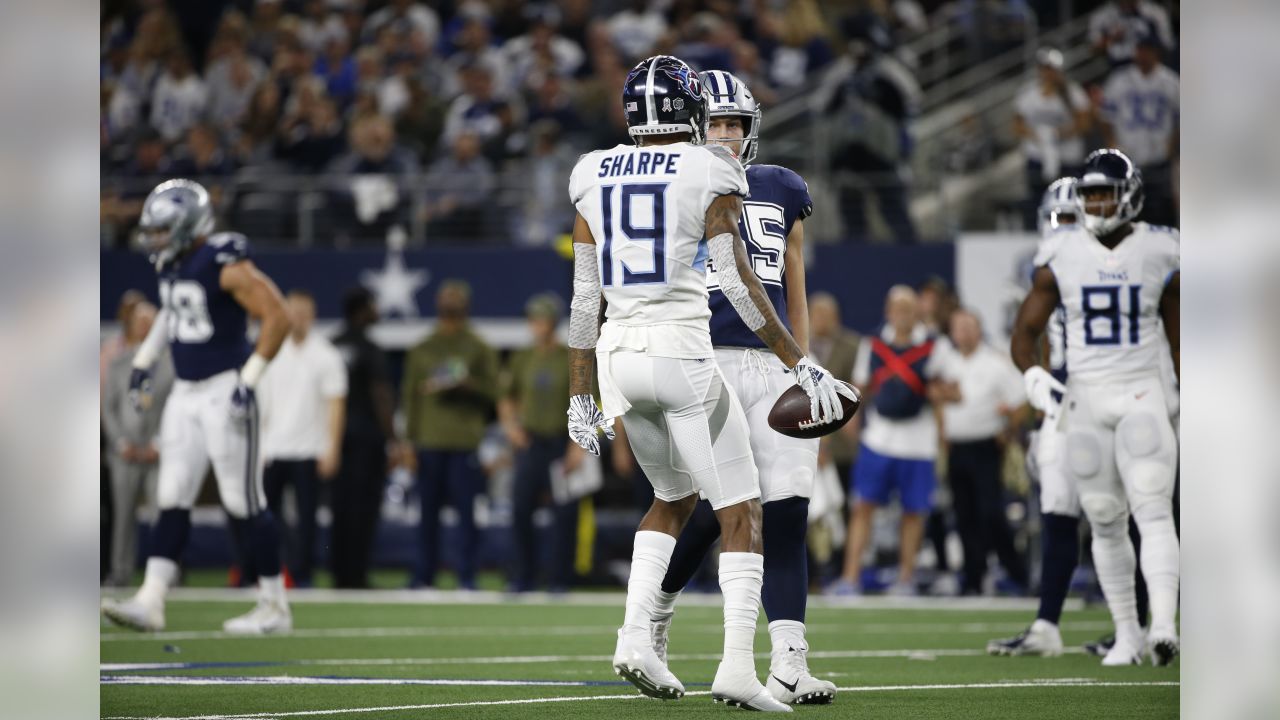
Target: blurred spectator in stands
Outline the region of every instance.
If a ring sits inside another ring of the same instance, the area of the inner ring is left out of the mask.
[[[392,122],[382,115],[368,115],[354,119],[349,131],[349,151],[332,162],[326,172],[333,176],[330,188],[330,205],[338,222],[337,234],[340,239],[383,239],[388,229],[396,223],[406,227],[410,207],[409,184],[414,181],[419,171],[419,166],[411,151],[397,144]]]
[[[954,17],[965,35],[967,48],[967,65],[975,65],[1021,47],[1030,42],[1035,32],[1035,19],[1025,0],[959,0],[955,5]]]
[[[128,399],[133,356],[155,321],[157,310],[150,302],[140,301],[128,313],[123,329],[125,347],[110,363],[103,386],[102,420],[107,439],[110,466],[112,507],[111,569],[105,584],[112,587],[127,587],[131,585],[137,560],[137,507],[142,497],[149,508],[154,502],[157,465],[159,457],[156,446],[163,409],[174,380],[174,372],[168,348],[164,348],[152,368],[152,389],[149,403],[138,413]]]
[[[262,163],[273,158],[278,125],[280,119],[282,103],[279,87],[273,78],[269,77],[258,85],[251,98],[248,107],[239,124],[239,133],[236,144],[236,154],[243,165]]]
[[[169,58],[175,53],[183,50],[182,40],[175,20],[167,9],[154,8],[142,14],[134,31],[133,39],[128,51],[128,60],[115,85],[113,113],[125,118],[132,116],[137,121],[147,115],[146,110],[151,105],[154,86],[162,73]],[[132,123],[118,126],[121,131],[134,127]],[[133,108],[131,115],[127,108]]]
[[[963,595],[981,595],[987,570],[987,555],[995,551],[1010,580],[1025,591],[1030,588],[1026,560],[1017,550],[1007,516],[1002,475],[1004,446],[1012,435],[1012,423],[1026,399],[1020,376],[1007,354],[983,342],[980,321],[975,313],[961,309],[950,315],[950,338],[956,351],[940,355],[939,381],[931,387],[931,400],[942,407],[944,435],[947,441],[947,473],[957,527],[964,549]]]
[[[1142,172],[1146,197],[1142,219],[1156,224],[1177,226],[1177,209],[1174,202],[1172,166],[1178,159],[1180,131],[1179,76],[1161,62],[1161,44],[1157,36],[1147,35],[1138,40],[1133,63],[1113,72],[1104,86],[1102,111],[1103,131],[1108,145],[1126,153]]]
[[[734,74],[750,89],[758,104],[766,108],[771,106],[777,102],[778,96],[766,74],[766,69],[761,59],[759,51],[755,44],[744,40],[735,43],[733,51],[733,64],[736,69]]]
[[[450,47],[447,56],[446,65],[455,82],[466,83],[461,77],[463,69],[472,66],[481,66],[488,71],[494,92],[505,93],[514,89],[506,59],[501,50],[494,46],[491,30],[492,13],[484,3],[469,0],[460,5],[452,24],[457,24],[457,30],[447,40]],[[446,90],[449,95],[455,94],[462,88],[454,84]]]
[[[583,460],[584,451],[565,437],[561,407],[568,402],[568,349],[557,339],[556,332],[562,312],[562,300],[550,293],[531,297],[524,310],[533,339],[532,346],[513,353],[504,373],[498,411],[504,433],[517,452],[512,511],[514,556],[508,583],[511,590],[521,592],[533,590],[537,581],[539,548],[534,527],[534,512],[541,505],[550,505],[553,514],[550,548],[551,561],[546,575],[551,591],[566,591],[572,582],[578,513],[578,502],[556,504],[552,495],[552,464],[562,460],[566,473],[576,470]]]
[[[960,132],[951,144],[945,160],[947,170],[957,175],[976,171],[989,166],[994,160],[996,152],[995,134],[985,114],[971,111],[960,123]]]
[[[938,429],[927,391],[928,384],[936,377],[941,347],[920,321],[917,294],[909,286],[897,285],[890,289],[886,302],[886,321],[876,334],[861,341],[852,380],[864,392],[864,408],[850,423],[864,423],[858,457],[852,476],[853,511],[849,523],[849,542],[842,576],[830,589],[836,594],[855,594],[859,591],[863,554],[870,544],[875,511],[897,494],[903,510],[901,518],[898,577],[887,592],[892,595],[916,595],[915,568],[924,533],[924,521],[931,508],[936,481],[934,466],[938,450]]]
[[[364,288],[352,288],[343,297],[344,326],[332,340],[346,364],[348,383],[340,469],[330,494],[333,517],[330,558],[335,588],[365,588],[369,586],[368,571],[389,465],[401,463],[401,447],[397,440],[393,423],[394,396],[384,353],[369,337],[369,329],[378,322],[378,312],[372,294]]]
[[[336,10],[335,5],[342,3],[332,3],[327,0],[305,0],[298,30],[299,37],[308,50],[318,55],[324,52],[328,42],[336,38],[346,41],[349,47],[350,35],[341,15]]]
[[[440,35],[440,19],[435,10],[425,3],[408,0],[390,0],[386,5],[372,14],[365,20],[363,32],[363,41],[367,43],[377,36],[388,25],[398,24],[421,34],[424,43],[429,46],[433,46],[438,42]]]
[[[624,83],[630,67],[623,64],[621,59],[612,48],[603,48],[593,54],[595,73],[577,86],[574,102],[584,118],[593,119],[588,128],[590,139],[583,143],[583,147],[607,148],[621,143],[630,145],[625,113],[617,91]]]
[[[833,49],[826,35],[826,25],[815,0],[787,0],[785,7],[779,15],[767,14],[760,26],[761,35],[758,41],[768,66],[768,78],[773,86],[784,90],[800,87],[835,59]]]
[[[666,19],[658,8],[658,0],[629,0],[625,9],[619,11],[609,18],[606,25],[609,38],[629,62],[636,62],[650,55],[657,42],[667,31],[668,27]]]
[[[196,179],[204,185],[209,192],[215,207],[221,203],[225,184],[232,176],[236,168],[234,161],[223,148],[220,135],[214,127],[206,123],[197,123],[187,132],[184,153],[174,161],[169,172],[171,175]]]
[[[540,84],[530,93],[526,120],[530,128],[540,121],[553,121],[563,133],[570,135],[583,131],[585,125],[566,86],[566,80],[558,74],[550,73],[543,77]]]
[[[397,118],[409,105],[411,92],[408,86],[412,83],[423,81],[417,59],[413,54],[397,52],[387,56],[390,73],[382,82],[378,91],[378,107],[380,113],[390,118]]]
[[[809,296],[810,330],[809,348],[811,356],[837,378],[851,379],[860,341],[858,334],[842,325],[838,301],[830,293],[816,292]],[[857,455],[857,424],[848,423],[839,432],[823,437],[820,445],[819,460],[822,465],[834,461],[838,476],[843,481],[848,478]]]
[[[440,512],[445,503],[453,506],[459,519],[457,542],[454,546],[459,587],[474,590],[479,537],[474,514],[475,498],[485,491],[476,453],[497,395],[498,356],[469,326],[470,287],[463,281],[449,279],[441,284],[436,299],[438,322],[433,333],[410,350],[406,358],[401,390],[401,408],[406,419],[408,440],[416,451],[421,506],[419,561],[412,578],[413,587],[434,587],[442,542]]]
[[[177,142],[193,124],[199,121],[205,112],[208,101],[208,91],[204,83],[194,71],[187,53],[183,50],[171,52],[166,61],[164,73],[157,79],[152,99],[150,123],[168,142]]]
[[[286,116],[281,125],[279,143],[279,155],[299,170],[309,173],[322,172],[345,148],[345,135],[336,104],[329,98],[320,96]]]
[[[324,79],[329,96],[340,105],[345,105],[354,97],[358,83],[358,77],[355,60],[350,51],[350,44],[343,29],[340,34],[336,32],[327,35],[318,51],[314,73]]]
[[[495,184],[494,172],[488,160],[481,155],[479,137],[472,132],[464,131],[453,139],[449,153],[431,165],[425,177],[426,195],[423,218],[426,222],[429,242],[461,242],[474,241],[482,236],[496,209],[493,205],[492,196]]]
[[[465,131],[474,134],[480,139],[484,154],[492,160],[499,161],[505,156],[507,138],[516,123],[516,111],[508,101],[497,93],[492,73],[483,64],[473,64],[463,68],[462,75],[464,91],[451,103],[445,121],[443,141],[452,146],[455,139]]]
[[[275,54],[275,46],[278,34],[278,25],[284,14],[282,0],[255,0],[250,23],[249,52],[265,62],[270,62]]]
[[[576,152],[562,141],[560,129],[555,120],[539,120],[530,129],[532,150],[528,158],[521,162],[510,164],[509,171],[513,185],[517,182],[528,188],[524,194],[523,212],[511,219],[511,236],[520,244],[550,246],[556,238],[571,229],[574,215],[573,207],[563,202],[562,181],[572,170],[578,156]]]
[[[503,45],[502,50],[512,71],[512,89],[523,89],[532,78],[535,85],[539,77],[549,74],[576,75],[585,61],[584,49],[573,41],[557,34],[561,13],[552,5],[529,5],[524,12],[532,20],[527,34],[512,38]]]
[[[242,41],[234,45],[227,39],[225,49],[221,55],[208,66],[206,75],[209,97],[206,118],[222,130],[234,128],[247,112],[254,96],[255,91],[267,76],[267,67],[262,61],[248,53]]]
[[[1091,124],[1089,97],[1081,86],[1067,78],[1063,70],[1063,55],[1058,49],[1046,47],[1036,53],[1036,78],[1020,91],[1014,102],[1013,131],[1020,140],[1025,162],[1027,196],[1024,202],[1024,229],[1035,229],[1039,203],[1049,184],[1064,176],[1077,176],[1085,155],[1084,136]]]
[[[264,375],[258,392],[262,411],[262,452],[265,463],[263,479],[268,506],[281,526],[285,524],[284,493],[286,486],[292,486],[297,512],[296,532],[284,526],[280,535],[285,548],[284,558],[294,581],[300,587],[310,587],[316,549],[317,512],[320,482],[333,479],[340,465],[344,429],[348,377],[342,357],[328,339],[312,331],[316,313],[314,297],[306,290],[294,289],[286,297],[292,320],[290,333]]]
[[[715,70],[733,71],[733,49],[738,37],[736,28],[723,18],[710,11],[703,11],[694,15],[688,23],[683,25],[677,24],[672,28],[682,30],[682,37],[671,53],[681,58],[700,71]]]
[[[560,34],[584,47],[586,46],[590,28],[598,23],[598,19],[592,15],[597,9],[593,0],[559,0],[557,4],[562,14],[560,25]]]
[[[1145,36],[1153,35],[1163,47],[1172,51],[1176,45],[1168,12],[1161,4],[1147,0],[1110,0],[1094,11],[1089,18],[1089,39],[1096,53],[1106,56],[1113,68],[1125,65],[1133,61],[1136,55],[1138,39]]]
[[[169,174],[171,165],[165,140],[157,130],[148,127],[141,130],[135,144],[133,158],[123,169],[122,174],[128,177],[143,180],[158,180],[159,176]],[[145,188],[144,195],[149,192],[151,188]]]
[[[406,79],[407,102],[395,121],[397,135],[405,145],[421,158],[431,158],[438,149],[444,128],[444,123],[447,106],[433,91],[431,86],[415,75]]]
[[[163,138],[155,131],[149,128],[143,128],[134,148],[133,157],[119,170],[120,182],[104,185],[100,205],[100,217],[103,224],[103,237],[105,242],[123,246],[129,242],[129,231],[137,225],[144,199],[155,185],[168,175],[172,164]]]
[[[867,215],[868,201],[874,197],[879,214],[887,227],[892,241],[910,243],[917,242],[916,232],[909,214],[908,163],[912,148],[908,122],[916,114],[922,92],[912,72],[893,55],[887,30],[883,24],[865,16],[855,16],[846,23],[845,34],[848,39],[848,55],[829,73],[817,98],[817,106],[838,119],[833,132],[833,142],[838,149],[832,156],[831,171],[844,174],[838,180],[846,236],[855,241],[867,241],[871,236]]]
[[[287,31],[282,32],[277,39],[276,48],[271,67],[271,73],[279,84],[283,92],[290,92],[298,82],[312,77],[315,63],[312,55],[305,47],[297,35],[297,23],[291,15],[280,22]]]

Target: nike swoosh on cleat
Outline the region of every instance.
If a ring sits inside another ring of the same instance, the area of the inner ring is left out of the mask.
[[[785,688],[790,692],[794,693],[798,685],[798,680],[793,683],[788,683],[780,678],[775,674],[772,676]]]

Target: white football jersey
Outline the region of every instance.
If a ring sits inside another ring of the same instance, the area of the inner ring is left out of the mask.
[[[1067,370],[1072,381],[1099,382],[1160,374],[1168,348],[1161,335],[1159,302],[1167,284],[1180,269],[1178,232],[1171,228],[1134,222],[1131,234],[1110,251],[1089,232],[1078,226],[1063,226],[1043,242],[1034,261],[1036,267],[1047,266],[1055,276],[1065,313]]]
[[[603,294],[608,306],[597,349],[605,351],[619,347],[645,351],[652,355],[682,358],[708,358],[712,356],[709,328],[710,309],[706,278],[707,245],[704,237],[706,210],[716,197],[732,193],[746,198],[750,191],[743,166],[723,147],[678,143],[643,147],[623,145],[582,155],[571,175],[569,189],[571,201],[588,224],[595,241]]]

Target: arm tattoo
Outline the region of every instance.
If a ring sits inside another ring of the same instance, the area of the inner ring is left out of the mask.
[[[593,350],[569,348],[570,382],[570,395],[590,394],[592,390],[593,379],[595,367],[595,356]]]

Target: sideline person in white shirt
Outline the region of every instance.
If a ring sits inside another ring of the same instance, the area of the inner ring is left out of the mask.
[[[294,322],[292,331],[265,374],[259,392],[263,418],[264,483],[269,506],[276,518],[283,522],[283,492],[286,485],[293,485],[298,512],[297,533],[283,532],[288,567],[295,584],[304,587],[310,585],[315,551],[317,497],[320,481],[334,477],[340,466],[347,390],[347,371],[341,356],[329,340],[311,331],[316,312],[314,299],[307,291],[294,289],[286,297]]]
[[[983,341],[980,320],[973,312],[961,309],[953,313],[950,320],[950,336],[956,351],[945,354],[940,365],[940,380],[933,398],[942,404],[944,435],[947,445],[947,470],[957,525],[964,550],[964,574],[960,592],[967,595],[981,595],[987,568],[987,555],[994,550],[1011,580],[1026,589],[1028,581],[1026,560],[1017,551],[1005,512],[1001,477],[1003,450],[1001,439],[1008,427],[1009,421],[1026,402],[1022,379],[1009,357]]]

